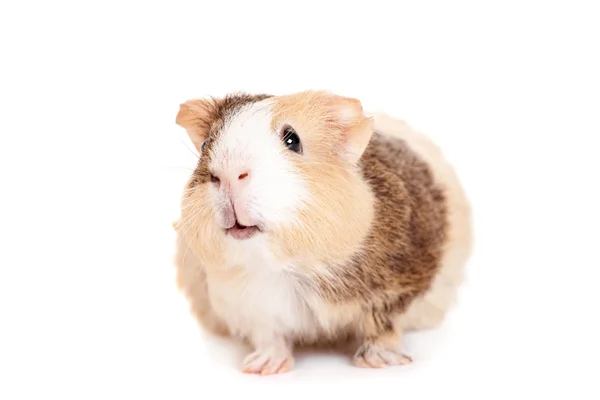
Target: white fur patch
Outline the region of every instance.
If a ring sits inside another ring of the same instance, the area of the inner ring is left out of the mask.
[[[317,324],[304,299],[305,295],[295,277],[286,270],[286,266],[272,256],[266,249],[266,237],[260,236],[254,239],[240,242],[228,253],[227,268],[243,269],[231,275],[236,277],[228,280],[210,279],[209,294],[214,310],[226,323],[235,334],[251,338],[256,347],[270,346],[276,339],[297,335],[305,337],[316,335]]]
[[[282,144],[282,140],[278,132],[273,132],[271,128],[272,115],[271,103],[269,99],[248,105],[234,114],[226,124],[213,150],[210,168],[220,175],[225,175],[234,181],[242,173],[249,172],[249,180],[239,194],[248,214],[254,220],[264,223],[267,227],[274,224],[290,224],[295,222],[298,210],[302,205],[302,200],[308,198],[308,191],[302,177],[294,169],[292,164],[283,153],[288,151]]]
[[[287,270],[292,265],[286,265],[271,254],[266,234],[259,234],[247,240],[238,240],[226,235],[226,265],[219,265],[220,274],[224,272],[231,278],[223,279],[209,274],[209,294],[214,311],[236,334],[251,338],[257,347],[271,345],[275,337],[302,332],[302,336],[315,334],[316,325],[312,314],[306,305],[298,281]],[[271,129],[272,118],[271,103],[268,99],[247,106],[235,113],[225,125],[213,149],[210,167],[215,174],[232,181],[245,172],[249,174],[248,182],[236,188],[236,194],[249,217],[266,227],[293,224],[304,201],[309,201],[309,192],[303,177],[299,175],[285,153],[289,151],[283,144],[280,134]],[[221,191],[213,186],[214,206],[218,208],[223,201]]]

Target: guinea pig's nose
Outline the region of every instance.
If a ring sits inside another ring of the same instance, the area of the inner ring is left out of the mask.
[[[237,176],[236,182],[232,182],[233,185],[239,187],[237,188],[242,188],[246,186],[250,180],[250,175],[249,171],[245,171],[243,172],[235,175]]]
[[[250,170],[242,170],[242,172],[236,171],[231,171],[227,173],[222,173],[217,176],[213,175],[217,179],[213,180],[213,182],[217,181],[217,185],[225,189],[234,190],[240,189],[246,186],[250,180]]]

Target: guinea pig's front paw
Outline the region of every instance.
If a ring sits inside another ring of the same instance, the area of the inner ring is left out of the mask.
[[[268,375],[284,373],[290,371],[294,366],[294,359],[291,353],[287,349],[283,349],[279,347],[274,346],[264,349],[260,349],[248,355],[243,362],[243,372],[264,375]]]
[[[411,364],[412,360],[409,356],[405,355],[398,350],[387,349],[379,344],[375,343],[365,343],[359,348],[354,357],[353,361],[356,366],[367,368],[380,368],[390,366]]]

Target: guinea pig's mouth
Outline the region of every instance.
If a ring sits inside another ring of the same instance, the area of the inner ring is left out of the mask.
[[[246,226],[241,224],[236,220],[235,224],[230,228],[226,230],[229,235],[236,239],[243,240],[248,239],[261,231],[257,226]]]

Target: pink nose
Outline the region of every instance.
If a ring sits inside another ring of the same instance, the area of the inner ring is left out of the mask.
[[[250,175],[248,171],[240,173],[219,173],[211,174],[211,181],[221,187],[228,189],[234,190],[239,189],[247,185],[250,179]]]

